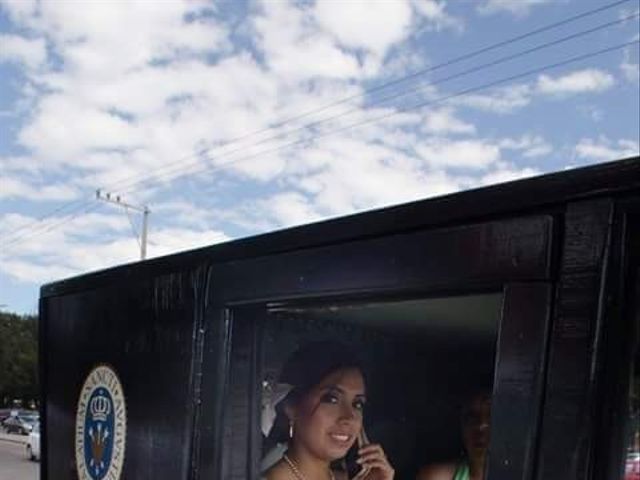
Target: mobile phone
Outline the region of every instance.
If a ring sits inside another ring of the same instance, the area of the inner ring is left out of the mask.
[[[358,456],[359,458],[358,451],[359,449],[369,444],[370,442],[365,431],[363,426],[357,437],[356,444],[350,449],[345,458],[345,465],[347,473],[348,478],[352,479],[357,476],[361,472],[362,468],[357,462]]]
[[[363,426],[358,436],[357,442],[358,446],[358,448],[362,448],[370,443],[365,431],[364,426]]]

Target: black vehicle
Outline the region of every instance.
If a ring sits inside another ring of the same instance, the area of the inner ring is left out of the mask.
[[[357,349],[367,367],[367,406],[363,419],[369,439],[382,443],[399,479],[413,479],[422,465],[457,456],[461,448],[458,403],[472,389],[489,390],[492,400],[487,478],[491,480],[624,480],[624,467],[638,434],[639,385],[638,325],[640,318],[640,161],[639,157],[436,198],[250,238],[90,274],[44,286],[41,291],[40,314],[42,409],[42,480],[89,478],[177,480],[259,479],[264,458],[266,401],[277,387],[279,373],[295,348],[315,340],[336,339]]]

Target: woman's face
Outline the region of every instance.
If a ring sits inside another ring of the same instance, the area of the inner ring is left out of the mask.
[[[289,414],[294,422],[294,433],[293,444],[296,449],[303,449],[315,457],[327,461],[331,461],[345,456],[350,447],[354,444],[362,428],[363,414],[363,409],[365,402],[365,388],[363,376],[357,368],[347,368],[334,371],[328,375],[302,398],[300,402],[291,408]]]
[[[490,435],[490,421],[491,399],[488,395],[476,395],[471,401],[465,410],[462,417],[462,429],[464,445],[469,455],[480,454],[484,454],[489,445]]]

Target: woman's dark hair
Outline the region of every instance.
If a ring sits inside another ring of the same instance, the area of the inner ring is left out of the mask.
[[[349,368],[357,368],[365,376],[361,361],[354,351],[354,347],[349,347],[337,341],[324,340],[307,343],[303,345],[288,358],[283,367],[278,382],[290,384],[293,388],[287,395],[276,407],[276,418],[265,443],[267,446],[288,441],[289,421],[284,410],[285,404],[296,404],[315,386],[321,382],[326,376],[338,370]]]

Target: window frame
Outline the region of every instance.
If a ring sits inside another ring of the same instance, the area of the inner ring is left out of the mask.
[[[507,415],[496,414],[492,420],[492,448],[489,470],[492,480],[532,477],[535,465],[537,439],[542,401],[552,290],[551,274],[554,217],[542,214],[525,217],[411,232],[218,264],[211,267],[209,277],[210,290],[204,320],[209,334],[205,334],[201,404],[213,406],[203,410],[200,419],[200,444],[198,478],[234,480],[238,478],[258,478],[255,439],[249,436],[234,446],[225,441],[224,432],[228,427],[228,409],[235,400],[229,395],[231,372],[238,370],[233,355],[233,344],[253,345],[250,361],[257,362],[256,328],[238,336],[239,315],[256,319],[255,326],[266,319],[267,303],[338,298],[346,299],[418,297],[482,291],[503,291],[504,310],[499,324],[493,401],[497,408],[518,405],[523,408],[509,408]],[[245,452],[244,471],[229,467],[227,459],[229,452]],[[249,368],[252,383],[257,386],[258,371],[256,365]],[[254,399],[246,416],[255,423],[256,404]],[[512,368],[514,357],[524,358],[523,368]],[[532,372],[531,362],[538,366]]]
[[[622,479],[626,455],[624,435],[628,411],[632,364],[635,355],[640,353],[640,199],[632,197],[617,202],[612,229],[612,237],[620,240],[613,253],[609,277],[609,290],[614,300],[603,310],[603,325],[605,341],[603,345],[603,361],[600,367],[602,381],[598,400],[599,420],[595,433],[594,449],[596,453],[593,463],[594,479],[601,480]]]

